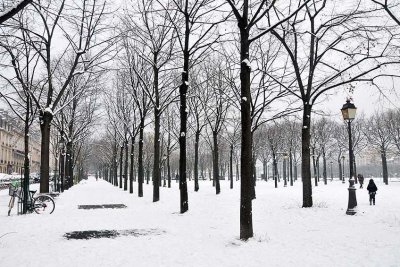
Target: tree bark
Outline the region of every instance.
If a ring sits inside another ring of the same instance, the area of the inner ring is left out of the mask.
[[[290,186],[293,186],[293,155],[291,150],[290,149],[289,156],[289,163],[290,167],[289,168],[290,182]]]
[[[218,139],[218,134],[217,132],[213,132],[213,148],[214,146],[213,153],[213,178],[215,182],[216,188],[216,194],[219,194],[220,192],[219,167],[219,158]]]
[[[168,188],[171,188],[171,172],[170,161],[170,157],[168,152],[167,159],[167,167],[168,183]]]
[[[143,145],[144,125],[144,118],[141,118],[139,132],[139,142],[138,161],[138,197],[143,197],[143,189],[144,175],[143,156]]]
[[[0,25],[4,23],[6,21],[11,18],[23,9],[34,0],[23,0],[21,1],[15,1],[15,2],[14,6],[5,13],[1,14],[0,17]]]
[[[327,173],[326,158],[326,154],[324,149],[323,154],[323,174],[324,184],[327,185]]]
[[[124,145],[125,151],[125,155],[124,172],[124,191],[127,191],[128,189],[128,160],[129,156],[128,140],[125,140]]]
[[[118,168],[117,159],[118,152],[116,134],[115,132],[114,140],[113,153],[113,182],[114,186],[118,186],[118,179],[117,172]]]
[[[154,159],[153,172],[153,202],[159,202],[160,196],[159,188],[161,184],[160,179],[161,181],[160,166],[160,127],[161,109],[160,105],[159,86],[158,75],[159,77],[159,71],[157,65],[158,53],[154,52],[153,66],[154,80],[153,79],[155,96],[154,119],[154,156],[153,161]]]
[[[124,147],[122,144],[120,147],[120,152],[119,165],[120,163],[119,170],[119,188],[122,188],[123,182],[122,183],[123,169],[123,151]]]
[[[245,240],[253,237],[252,208],[252,155],[251,124],[252,126],[251,113],[251,108],[250,103],[251,99],[250,86],[250,79],[251,69],[249,65],[249,33],[247,28],[248,22],[248,1],[245,1],[243,8],[243,16],[239,22],[240,36],[240,58],[241,62],[240,69],[241,91],[241,127],[242,131],[241,140],[241,159],[240,163],[241,173],[240,211],[240,239]]]
[[[68,189],[72,186],[71,184],[72,176],[73,176],[71,172],[72,158],[72,142],[68,140],[67,144],[66,142],[66,146],[65,165],[65,188],[63,189]]]
[[[278,166],[275,153],[274,150],[272,155],[273,157],[273,173],[274,185],[276,189],[278,186]]]
[[[387,186],[388,184],[388,169],[387,164],[386,149],[382,148],[381,152],[382,166],[383,181]]]
[[[41,136],[42,140],[41,141],[41,155],[40,178],[40,193],[49,193],[49,165],[50,137],[51,123],[53,118],[53,114],[47,111],[40,111],[40,124]]]
[[[194,166],[194,189],[196,193],[199,189],[198,175],[199,167],[199,148],[200,132],[198,129],[195,134],[195,149]]]
[[[129,188],[129,193],[132,194],[133,194],[133,189],[134,171],[134,150],[135,138],[136,137],[132,136],[131,141],[131,147],[130,164],[130,175],[129,179],[130,183]]]
[[[288,186],[287,185],[287,166],[286,168],[287,161],[286,163],[287,159],[285,157],[287,156],[284,156],[283,165],[283,174],[282,172],[284,181],[284,187]]]
[[[229,165],[230,169],[230,189],[233,189],[233,146],[231,143],[230,150],[230,167]]]
[[[31,105],[29,95],[26,100],[26,109],[24,125],[24,170],[23,191],[23,214],[26,214],[27,210],[28,201],[29,187],[30,164],[29,157],[29,127],[30,109]]]
[[[301,168],[303,188],[303,203],[302,207],[304,208],[313,206],[312,193],[311,173],[310,168],[310,132],[311,112],[312,106],[307,103],[303,103],[303,111],[302,144],[302,168]]]
[[[186,144],[187,122],[187,101],[186,97],[188,89],[189,73],[189,59],[190,55],[189,50],[190,25],[189,14],[187,11],[187,5],[186,3],[185,22],[185,36],[183,56],[184,63],[183,66],[182,79],[182,83],[179,88],[180,106],[180,128],[179,145],[180,149],[179,168],[179,178],[180,200],[180,213],[185,213],[188,209],[188,198],[186,172]]]

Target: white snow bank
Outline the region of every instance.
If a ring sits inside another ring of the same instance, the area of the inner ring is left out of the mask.
[[[200,192],[194,192],[193,181],[188,181],[189,195],[189,211],[184,214],[179,214],[179,184],[172,180],[172,188],[160,187],[160,202],[152,203],[152,184],[144,185],[144,198],[138,198],[136,182],[132,195],[101,180],[91,178],[60,195],[56,202],[56,209],[52,215],[44,216],[33,214],[22,216],[13,215],[7,218],[8,191],[0,190],[0,258],[1,266],[55,266],[175,266],[264,266],[400,266],[400,182],[390,182],[389,186],[383,185],[381,179],[377,181],[378,190],[376,206],[369,206],[367,190],[357,189],[358,213],[353,216],[346,215],[348,196],[347,184],[336,181],[313,188],[314,208],[302,208],[302,185],[299,179],[294,186],[283,187],[283,181],[276,190],[272,181],[258,181],[256,189],[257,199],[253,201],[253,223],[255,237],[246,242],[239,241],[239,183],[235,181],[233,190],[229,190],[229,180],[221,181],[221,195],[216,195],[211,181],[200,181]],[[66,232],[82,230],[103,230],[158,229],[166,233],[139,237],[127,236],[112,239],[67,240],[62,237]],[[86,204],[119,204],[125,204],[127,209],[78,210],[76,206]],[[65,257],[66,252],[73,256]]]

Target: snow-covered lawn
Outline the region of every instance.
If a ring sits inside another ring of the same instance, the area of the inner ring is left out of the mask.
[[[345,215],[348,199],[347,184],[336,181],[313,188],[314,208],[302,209],[302,183],[298,180],[293,187],[284,187],[282,182],[276,190],[272,182],[257,181],[257,198],[253,203],[253,221],[255,237],[247,242],[239,241],[239,185],[236,181],[232,191],[227,181],[221,181],[221,195],[216,195],[210,181],[201,181],[199,193],[193,192],[193,183],[189,181],[189,213],[179,214],[179,195],[178,184],[173,181],[173,188],[161,188],[161,202],[152,203],[152,186],[145,185],[144,198],[137,198],[137,187],[132,195],[101,180],[90,178],[60,195],[56,202],[55,212],[50,215],[31,214],[17,217],[15,209],[11,217],[7,217],[8,190],[0,190],[0,267],[29,266],[145,266],[149,267],[164,266],[246,266],[400,266],[400,182],[392,182],[386,187],[379,179],[376,183],[379,189],[376,198],[376,206],[369,206],[367,190],[357,189],[358,213],[353,216]],[[66,232],[86,230],[134,230],[156,229],[158,234],[139,236],[122,236],[112,239],[67,240],[63,236]],[[86,210],[76,208],[85,204],[125,204],[127,209],[103,209]]]

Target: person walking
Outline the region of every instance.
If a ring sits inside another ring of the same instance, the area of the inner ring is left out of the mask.
[[[358,174],[358,181],[360,185],[360,189],[363,188],[364,178],[362,174]]]
[[[378,190],[377,187],[374,182],[373,179],[370,179],[368,184],[367,189],[369,193],[369,197],[370,205],[372,205],[372,202],[374,206],[375,204],[375,199],[376,191]]]

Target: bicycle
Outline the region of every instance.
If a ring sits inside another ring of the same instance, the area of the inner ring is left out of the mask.
[[[35,196],[36,190],[33,191],[29,190],[27,205],[26,210],[31,213],[34,211],[38,214],[50,214],[54,212],[55,206],[54,199],[50,196],[46,194],[39,194]],[[9,207],[8,216],[10,216],[11,211],[14,206],[15,198],[19,198],[21,202],[23,199],[23,191],[21,187],[17,187],[10,184],[9,189],[9,196],[11,196],[8,207]]]

